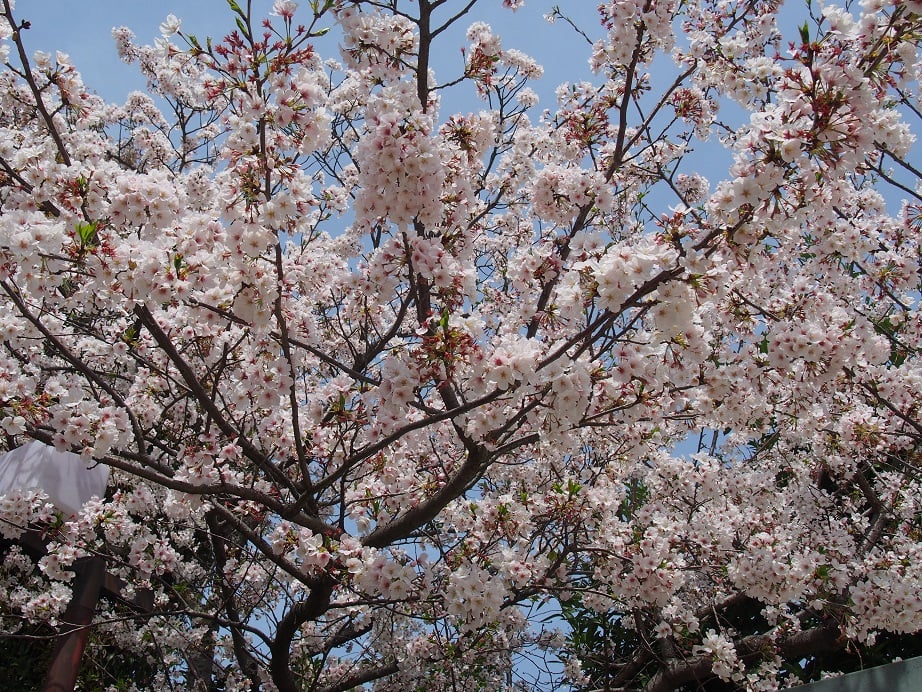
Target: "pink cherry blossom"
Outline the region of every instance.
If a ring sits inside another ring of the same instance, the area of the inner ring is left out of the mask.
[[[873,642],[922,632],[920,527],[922,184],[913,158],[918,128],[920,3],[881,1],[782,9],[777,4],[619,0],[551,11],[555,43],[532,57],[490,12],[527,26],[530,2],[479,0],[459,12],[447,3],[275,2],[266,19],[230,2],[231,34],[198,39],[168,15],[147,46],[125,27],[113,30],[116,53],[141,71],[148,87],[107,105],[64,52],[29,44],[28,9],[0,0],[0,449],[9,450],[35,439],[110,469],[107,492],[66,516],[38,488],[11,488],[0,497],[0,536],[13,545],[0,559],[0,610],[7,635],[60,624],[82,559],[102,555],[124,598],[99,600],[89,647],[153,663],[138,688],[339,689],[631,688],[658,690],[722,682],[753,690],[793,684],[802,661],[841,671],[826,650],[860,659]],[[587,69],[560,86],[544,82],[555,52],[581,52]]]

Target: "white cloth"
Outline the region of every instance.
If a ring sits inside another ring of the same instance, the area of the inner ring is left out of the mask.
[[[66,515],[75,515],[89,499],[104,496],[109,474],[109,467],[97,464],[91,467],[77,454],[70,452],[59,452],[55,448],[38,441],[33,441],[0,456],[0,496],[19,490],[43,490],[55,506]]]

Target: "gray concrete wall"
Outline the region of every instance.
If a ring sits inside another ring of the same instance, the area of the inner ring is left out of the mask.
[[[798,692],[922,692],[922,656],[853,673],[794,688]]]

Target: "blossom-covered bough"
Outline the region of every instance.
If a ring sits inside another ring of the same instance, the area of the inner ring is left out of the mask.
[[[917,121],[922,3],[873,1],[789,8],[782,26],[774,0],[621,0],[599,3],[600,25],[573,32],[559,11],[560,39],[586,45],[592,74],[557,89],[557,104],[536,103],[541,67],[476,17],[485,0],[277,1],[268,21],[229,1],[237,29],[223,40],[195,38],[170,16],[154,46],[139,46],[126,28],[114,31],[120,56],[142,68],[150,87],[117,107],[92,94],[66,56],[28,53],[25,9],[2,0],[4,68],[0,80],[0,415],[5,450],[37,439],[111,468],[109,488],[74,517],[57,514],[39,491],[0,498],[0,534],[15,540],[29,524],[45,533],[49,552],[36,563],[14,543],[0,564],[2,632],[14,636],[41,622],[55,627],[70,597],[73,561],[97,553],[131,590],[152,589],[155,612],[140,615],[114,600],[100,602],[90,648],[115,647],[145,664],[139,687],[302,690],[554,688],[562,685],[664,690],[717,678],[757,690],[796,682],[795,666],[818,655],[922,630],[922,385],[919,275],[922,191],[910,150]],[[621,638],[607,650],[583,647],[575,614],[617,624]],[[469,98],[472,112],[447,113],[439,105],[449,90]],[[506,0],[509,23],[531,9]]]

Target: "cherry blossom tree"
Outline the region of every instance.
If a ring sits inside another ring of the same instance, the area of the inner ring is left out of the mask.
[[[0,564],[0,618],[7,637],[60,623],[80,557],[102,554],[126,595],[152,591],[154,611],[138,613],[114,598],[99,603],[89,655],[109,645],[154,665],[152,687],[245,690],[551,689],[570,686],[665,690],[720,679],[740,688],[772,689],[791,681],[786,664],[922,630],[922,315],[919,310],[922,180],[910,152],[920,114],[922,3],[878,0],[781,8],[777,0],[617,0],[598,4],[599,25],[582,27],[555,9],[561,42],[587,55],[587,74],[556,89],[556,103],[538,102],[542,66],[476,17],[485,0],[278,0],[265,21],[247,3],[227,2],[237,29],[222,39],[192,36],[171,15],[152,45],[141,45],[127,28],[113,31],[119,56],[142,70],[149,87],[116,106],[96,97],[66,56],[27,51],[28,8],[2,0],[0,89],[0,418],[6,450],[36,439],[111,469],[107,494],[66,517],[34,488],[0,498],[0,535],[15,542],[28,526],[44,534],[48,553],[35,560],[14,542]],[[603,667],[565,622],[572,613],[617,624],[620,634]],[[440,103],[451,93],[468,100],[470,112],[445,112]],[[505,0],[509,23],[532,10],[519,0]]]

